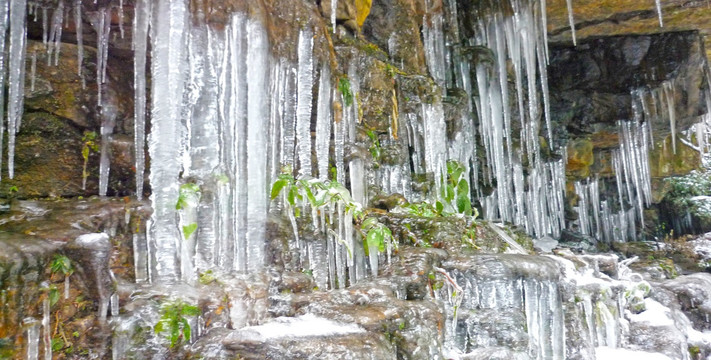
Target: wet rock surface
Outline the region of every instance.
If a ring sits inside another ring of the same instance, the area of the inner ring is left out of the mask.
[[[71,349],[74,356],[88,355],[90,351],[97,356],[108,349],[98,345],[106,342],[110,333],[102,320],[109,310],[109,298],[114,291],[114,275],[120,279],[133,279],[132,233],[136,228],[141,229],[149,211],[143,203],[92,199],[68,201],[14,201],[0,216],[0,292],[4,306],[0,308],[0,336],[9,348],[14,349],[11,358],[22,357],[27,351],[27,329],[21,324],[28,319],[41,319],[44,313],[43,302],[53,299],[46,316],[51,316],[51,326],[58,327],[57,321],[62,322],[61,332],[54,333],[63,340],[61,348]],[[66,256],[70,270],[67,277],[56,266],[58,256]],[[99,315],[102,309],[104,316]]]

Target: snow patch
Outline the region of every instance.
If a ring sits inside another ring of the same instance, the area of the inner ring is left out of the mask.
[[[364,333],[365,329],[355,324],[346,324],[340,323],[327,319],[318,317],[312,314],[308,314],[297,317],[281,317],[272,322],[257,326],[249,326],[242,329],[241,332],[249,332],[259,336],[264,340],[288,337],[301,337],[330,336],[351,334]]]

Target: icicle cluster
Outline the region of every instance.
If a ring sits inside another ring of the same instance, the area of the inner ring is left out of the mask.
[[[140,257],[150,263],[149,268],[138,272],[150,278],[195,280],[196,274],[207,269],[236,270],[256,270],[264,264],[269,187],[286,167],[302,178],[316,177],[329,180],[329,159],[335,158],[338,182],[345,184],[348,175],[354,200],[364,204],[367,200],[365,167],[362,159],[346,153],[355,139],[358,110],[356,101],[347,104],[342,98],[341,121],[335,121],[332,106],[336,94],[329,63],[318,63],[313,54],[313,30],[305,27],[298,38],[297,64],[271,58],[265,27],[243,14],[234,14],[225,30],[215,29],[199,22],[189,21],[185,3],[167,1],[151,2],[138,1],[134,22],[136,59],[135,79],[145,79],[146,35],[149,28],[152,63],[152,131],[148,140],[151,159],[150,180],[153,190],[151,198],[155,211],[151,220],[148,239],[135,238]],[[362,245],[356,241],[352,217],[340,203],[329,204],[323,209],[312,209],[306,203],[298,205],[321,235],[316,240],[299,235],[298,219],[286,208],[295,231],[289,245],[302,267],[312,269],[318,285],[324,288],[344,286],[366,275]],[[175,216],[180,184],[187,182],[199,184],[201,195],[199,203],[190,213],[181,210],[180,222]],[[180,229],[195,223],[198,229],[185,241],[180,241]],[[137,114],[146,107],[146,94],[139,89],[136,93]],[[137,116],[136,142],[140,144],[146,118]],[[349,72],[351,92],[358,93],[356,66]],[[316,134],[312,136],[310,119],[316,110]],[[137,156],[137,170],[146,161]],[[312,152],[318,156],[312,164]],[[140,170],[136,182],[143,178]]]
[[[578,224],[580,232],[606,242],[622,242],[637,239],[637,225],[644,225],[644,209],[651,204],[651,180],[648,156],[651,140],[648,122],[640,123],[636,121],[618,121],[620,145],[619,149],[614,151],[612,155],[612,161],[617,189],[617,196],[612,199],[600,199],[600,181],[596,179],[575,183],[575,191],[579,199],[577,210],[579,215]]]
[[[546,163],[541,156],[541,119],[545,119],[547,137],[552,147],[552,130],[550,121],[546,65],[548,61],[545,25],[545,3],[515,0],[504,4],[494,4],[492,9],[482,7],[475,30],[476,36],[468,41],[469,49],[451,55],[454,83],[471,95],[478,93],[470,107],[476,113],[479,120],[478,129],[464,127],[460,140],[450,144],[447,157],[458,159],[472,167],[472,184],[487,183],[496,185],[494,193],[480,200],[484,208],[484,216],[489,219],[497,219],[525,226],[528,232],[536,236],[551,235],[558,236],[564,225],[563,199],[565,186],[564,165],[561,161]],[[485,151],[487,166],[481,166],[473,154],[473,145],[462,139],[473,138],[477,132]],[[508,65],[513,65],[514,83],[511,90],[508,80]],[[514,14],[506,15],[505,6],[512,8]],[[480,166],[484,170],[482,179],[477,178]],[[436,51],[428,51],[427,56],[436,56]],[[515,128],[521,128],[519,135],[514,133]],[[528,168],[528,175],[524,177],[524,168]],[[449,9],[450,13],[456,14],[456,9]],[[470,78],[472,71],[476,76]],[[439,37],[430,35],[434,40]]]
[[[454,270],[450,276],[463,288],[463,298],[458,308],[454,310],[450,302],[445,301],[448,312],[456,311],[459,315],[459,327],[449,339],[453,343],[445,344],[446,347],[457,349],[463,353],[471,351],[476,347],[489,345],[496,342],[491,332],[480,322],[485,321],[480,314],[490,314],[495,317],[502,313],[508,314],[521,313],[521,318],[525,320],[528,336],[528,353],[534,359],[565,359],[565,327],[560,290],[557,283],[553,280],[521,279],[484,279]],[[444,288],[435,295],[445,299],[450,296]],[[454,318],[448,315],[448,321]]]

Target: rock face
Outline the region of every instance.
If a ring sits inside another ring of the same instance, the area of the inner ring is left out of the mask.
[[[135,190],[134,149],[126,147],[124,137],[133,138],[133,91],[131,74],[133,70],[129,39],[118,36],[108,43],[107,81],[101,85],[103,97],[101,106],[98,101],[96,36],[88,19],[99,4],[89,1],[84,7],[84,44],[82,48],[83,61],[80,67],[75,25],[63,32],[62,45],[57,55],[48,51],[48,46],[42,42],[43,34],[41,17],[28,17],[28,35],[40,40],[29,40],[27,47],[24,118],[18,133],[15,155],[15,179],[9,179],[4,169],[0,188],[5,193],[14,185],[17,189],[15,196],[20,198],[67,197],[98,194],[99,178],[99,151],[90,150],[87,167],[86,190],[82,186],[84,160],[82,156],[85,134],[90,131],[96,134],[96,144],[101,143],[101,125],[105,117],[111,116],[114,124],[113,133],[106,151],[113,166],[109,175],[108,194],[119,196],[132,194]],[[130,28],[130,7],[126,5],[124,32]],[[112,24],[114,33],[119,33],[120,23]],[[7,165],[7,152],[3,151],[3,166]],[[55,4],[46,5],[50,16]],[[38,13],[42,12],[45,5],[39,4]]]
[[[593,0],[577,0],[572,3],[574,20],[576,29],[576,37],[580,39],[589,37],[628,34],[650,34],[662,32],[692,30],[697,30],[701,32],[707,55],[710,48],[709,36],[711,32],[711,24],[709,18],[709,9],[704,2],[696,1],[689,2],[676,0],[660,1],[663,26],[660,26],[659,17],[654,1],[621,0],[600,2]],[[555,0],[547,2],[548,28],[551,41],[572,43],[566,0]]]
[[[99,355],[107,339],[105,331],[98,331],[108,312],[109,298],[115,291],[115,280],[132,281],[135,277],[133,269],[133,230],[144,226],[148,210],[144,204],[110,200],[85,200],[60,202],[34,201],[16,201],[2,214],[0,238],[0,293],[4,306],[0,310],[0,336],[3,340],[0,353],[9,358],[24,358],[29,346],[39,347],[39,343],[28,343],[28,331],[33,328],[40,332],[39,321],[45,316],[52,318],[51,323],[55,328],[59,320],[62,324],[62,330],[68,339],[75,330],[79,336],[71,337],[76,353],[89,352]],[[54,264],[60,255],[65,256],[71,269],[67,282],[62,271],[56,269]],[[49,309],[43,310],[43,301],[49,301]],[[48,324],[43,331],[52,332]],[[63,343],[64,347],[68,348],[72,345]],[[26,324],[30,319],[32,324]]]
[[[566,125],[572,134],[582,134],[600,131],[602,126],[616,126],[617,121],[634,119],[633,103],[634,89],[659,89],[667,82],[668,91],[673,95],[671,100],[676,118],[677,132],[699,121],[697,117],[706,113],[706,98],[709,94],[706,70],[706,60],[700,35],[695,31],[645,35],[631,35],[582,39],[576,47],[551,45],[549,80],[554,118],[559,122]],[[668,116],[649,117],[656,140],[664,138],[670,132]]]

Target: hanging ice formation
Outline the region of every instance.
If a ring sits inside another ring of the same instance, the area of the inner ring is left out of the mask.
[[[134,52],[134,104],[135,108],[134,115],[134,136],[135,158],[136,177],[135,178],[137,199],[141,200],[143,196],[143,191],[145,167],[145,134],[146,112],[146,72],[148,37],[151,10],[150,6],[151,2],[147,0],[138,0],[134,8],[135,13],[133,26],[132,45]],[[78,27],[77,31],[78,35],[80,31]],[[81,75],[81,64],[79,70]]]
[[[650,147],[654,145],[651,126],[651,122],[675,118],[674,109],[676,105],[671,97],[666,96],[674,87],[668,82],[663,82],[660,88],[654,89],[640,88],[632,91],[632,111],[634,118],[627,121],[618,121],[619,149],[612,152],[612,164],[615,175],[616,197],[607,199],[600,197],[602,182],[597,179],[574,183],[579,200],[577,208],[579,216],[578,224],[580,232],[606,242],[621,242],[637,239],[636,228],[644,225],[644,209],[650,205],[652,201],[650,165],[648,156]],[[672,127],[671,133],[674,138],[676,130]],[[673,120],[669,120],[671,126],[675,126]]]
[[[333,130],[336,140],[336,153],[344,153],[338,139],[354,139],[355,120],[342,120],[343,128],[332,128],[331,96],[333,92],[329,64],[315,63],[313,55],[313,31],[305,28],[300,36],[297,67],[285,60],[274,60],[270,55],[266,31],[260,23],[242,14],[234,14],[225,30],[215,30],[204,24],[191,25],[184,2],[166,1],[154,2],[150,23],[152,55],[152,130],[149,141],[149,151],[152,157],[150,176],[153,193],[150,198],[156,210],[151,220],[148,244],[138,244],[151,258],[150,277],[194,281],[197,271],[206,269],[237,270],[254,270],[263,266],[269,186],[280,173],[282,165],[289,166],[303,177],[317,175],[323,179],[328,177],[329,141]],[[350,273],[355,281],[355,266],[343,244],[353,244],[352,221],[336,203],[330,205],[330,224],[322,224],[323,231],[331,235],[323,242],[300,239],[296,231],[291,244],[299,253],[304,266],[312,266],[320,285],[325,288],[346,285],[346,267],[353,267]],[[181,211],[181,223],[175,219],[175,205],[178,200],[180,183],[189,182],[200,186],[201,199],[192,216]],[[312,94],[316,82],[319,88],[316,102],[317,132],[313,142],[310,129]],[[198,227],[190,241],[180,241],[180,229],[193,223]],[[144,59],[143,30],[139,30],[134,44],[137,58]],[[138,29],[146,29],[145,11],[137,11],[134,26]],[[364,198],[364,189],[352,188],[354,197]],[[143,78],[141,59],[136,68],[136,78]],[[146,95],[137,92],[137,104],[142,105]],[[310,163],[313,149],[319,156],[316,164]],[[352,107],[347,107],[347,113],[358,114]],[[350,164],[352,175],[358,165]],[[170,13],[170,17],[154,15]]]
[[[486,219],[507,221],[524,226],[528,232],[536,236],[550,235],[558,236],[564,225],[564,210],[565,167],[562,161],[545,162],[540,155],[541,118],[545,118],[549,145],[552,141],[548,102],[546,65],[548,60],[544,19],[541,2],[516,0],[506,4],[498,4],[480,8],[481,16],[476,24],[475,37],[469,39],[466,45],[473,49],[485,48],[490,50],[487,55],[480,55],[474,59],[461,54],[450,55],[445,58],[455,59],[452,65],[455,85],[466,90],[469,95],[477,93],[472,107],[478,116],[478,137],[485,150],[487,166],[481,166],[483,178],[478,178],[476,159],[472,154],[471,146],[464,141],[450,145],[448,157],[467,161],[476,166],[472,171],[472,184],[480,182],[497,185],[493,193],[480,199]],[[507,79],[507,64],[513,64],[515,89],[510,89]],[[514,14],[506,15],[505,6],[512,8]],[[464,128],[472,134],[464,137],[474,138],[475,130]],[[430,67],[433,77],[438,78],[436,68]],[[427,56],[436,56],[437,51],[426,51]],[[469,78],[470,67],[474,67],[474,78]],[[513,128],[521,128],[520,134],[514,134]],[[524,177],[524,163],[528,168],[528,175]],[[425,48],[429,47],[425,30]],[[437,32],[436,22],[431,22],[436,26],[429,30]],[[445,63],[444,57],[435,63]],[[449,11],[456,14],[456,9]]]
[[[19,129],[23,112],[26,44],[26,0],[19,0],[17,1],[11,1],[9,6],[9,20],[10,32],[8,56],[9,57],[8,78],[9,89],[8,94],[7,126],[8,138],[8,175],[11,180],[14,176],[14,155],[16,134]],[[0,146],[2,142],[0,139]]]
[[[661,0],[655,0],[655,4],[659,22],[659,26],[662,27],[663,27],[663,18],[662,9]]]
[[[574,0],[566,0],[567,11],[568,13],[568,18],[571,31],[571,35],[574,46],[578,45],[577,44],[576,37],[575,23],[573,11],[572,2]],[[660,24],[661,22],[661,17],[660,19]],[[659,0],[656,1],[659,2]]]

